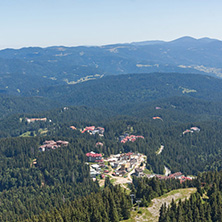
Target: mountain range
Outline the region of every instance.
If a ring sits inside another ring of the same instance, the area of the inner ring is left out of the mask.
[[[67,47],[59,46],[44,48],[33,47],[18,49],[5,49],[0,51],[0,93],[5,94],[24,95],[31,90],[38,90],[49,86],[66,85],[74,84],[94,79],[97,79],[107,75],[114,75],[134,73],[168,72],[205,74],[220,77],[222,76],[222,41],[208,38],[196,39],[189,37],[183,37],[170,42],[158,41],[148,41],[135,43],[98,46],[91,46]]]

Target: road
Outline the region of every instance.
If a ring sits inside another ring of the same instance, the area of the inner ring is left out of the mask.
[[[157,155],[161,154],[162,150],[163,152],[164,146],[162,144],[159,150],[158,149]]]

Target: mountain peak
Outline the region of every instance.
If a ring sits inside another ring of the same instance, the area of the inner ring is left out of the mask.
[[[188,43],[195,42],[198,40],[194,38],[189,36],[185,36],[180,38],[179,38],[169,42],[172,43]]]

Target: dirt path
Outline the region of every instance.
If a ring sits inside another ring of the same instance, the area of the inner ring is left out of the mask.
[[[159,215],[159,211],[163,203],[167,203],[167,207],[171,202],[173,198],[177,203],[180,200],[178,199],[185,200],[185,198],[189,198],[191,194],[196,192],[196,188],[187,188],[185,189],[181,189],[172,191],[160,197],[153,199],[152,202],[151,206],[147,208],[141,208],[143,213],[142,215],[138,216],[138,213],[137,216],[133,219],[129,221],[142,222],[158,222]]]
[[[157,153],[157,155],[161,154],[162,150],[163,152],[164,146],[162,144]]]

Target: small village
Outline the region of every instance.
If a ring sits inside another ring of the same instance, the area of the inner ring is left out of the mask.
[[[146,169],[146,158],[147,158],[144,154],[133,152],[115,154],[103,159],[103,153],[96,153],[92,151],[86,154],[87,160],[86,164],[90,165],[90,175],[93,180],[99,180],[101,187],[104,183],[105,177],[109,177],[113,180],[114,184],[120,184],[126,188],[124,184],[128,184],[132,183],[132,176],[152,178],[155,177],[161,180],[174,179],[179,179],[181,183],[187,180],[192,180],[193,178],[188,176],[186,177],[180,172],[178,172],[171,174],[171,171],[165,165],[165,175],[161,175],[157,174],[151,172]],[[62,147],[68,146],[69,142],[60,140],[57,141],[51,140],[45,142],[39,147],[39,151],[42,152],[53,150]],[[98,134],[100,137],[104,136],[105,129],[103,127],[87,126],[83,129],[79,129],[82,134],[86,132],[92,135]],[[144,139],[144,137],[140,135],[130,135],[129,133],[125,133],[119,136],[119,142],[123,143],[130,142],[134,142],[138,139]],[[184,131],[183,135],[187,133],[199,132],[201,130],[197,127],[192,127]],[[156,153],[158,156],[163,151],[164,147],[162,144],[159,149]],[[45,121],[45,119],[33,119],[26,120],[29,122],[40,121]],[[95,145],[96,148],[103,147],[103,143],[98,141]],[[77,130],[76,126],[70,126],[70,129]],[[152,118],[155,119],[161,119],[159,118]]]
[[[124,188],[126,184],[132,183],[132,176],[152,178],[155,177],[161,180],[174,179],[179,179],[181,183],[187,180],[192,180],[194,177],[185,177],[181,172],[177,172],[173,174],[166,175],[161,175],[153,173],[147,173],[146,166],[146,155],[139,153],[134,153],[130,152],[113,155],[107,158],[103,158],[103,154],[92,152],[86,154],[88,160],[87,164],[90,166],[90,175],[93,180],[99,180],[101,187],[104,183],[105,177],[110,177],[114,184],[121,184]]]

